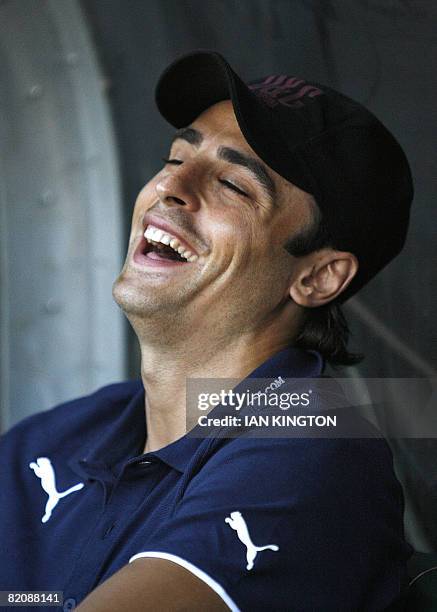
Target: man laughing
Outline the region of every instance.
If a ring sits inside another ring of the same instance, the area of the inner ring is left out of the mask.
[[[403,498],[386,441],[369,433],[360,438],[190,436],[186,424],[186,379],[296,379],[321,377],[326,362],[348,365],[358,359],[347,351],[348,330],[340,307],[402,250],[413,192],[408,162],[396,140],[373,115],[362,106],[332,89],[289,75],[270,75],[246,85],[218,53],[199,51],[180,58],[165,71],[158,83],[156,97],[160,112],[177,130],[162,168],[137,195],[126,262],[113,287],[113,295],[134,328],[141,348],[141,380],[115,384],[22,421],[3,437],[0,457],[11,473],[4,473],[0,496],[4,566],[0,571],[1,590],[63,590],[64,609],[77,608],[83,612],[182,610],[373,611],[400,608],[406,583],[406,562],[412,551],[403,536]]]

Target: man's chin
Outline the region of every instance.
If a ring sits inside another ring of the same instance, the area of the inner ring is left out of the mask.
[[[133,279],[122,274],[114,282],[112,288],[112,294],[114,300],[127,316],[131,315],[143,317],[149,317],[157,313],[162,315],[170,313],[180,312],[180,296],[175,295],[174,288],[154,287],[139,287],[137,279]]]
[[[136,286],[121,275],[115,280],[112,290],[113,299],[120,308],[127,315],[148,315],[152,309],[152,305],[151,303],[153,300],[151,295],[144,295]]]

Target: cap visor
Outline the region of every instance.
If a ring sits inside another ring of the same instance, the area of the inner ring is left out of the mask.
[[[290,157],[286,144],[282,142],[281,126],[272,114],[271,109],[260,100],[239,77],[219,53],[205,50],[201,50],[186,55],[173,62],[163,73],[158,82],[155,95],[158,108],[163,117],[176,128],[187,127],[206,109],[219,102],[227,99],[231,100],[236,118],[243,136],[254,151],[267,165],[281,174],[289,168],[281,167]]]
[[[163,117],[171,124],[179,129],[188,125],[205,110],[218,102],[235,97],[238,79],[240,87],[247,88],[233,71],[229,65],[219,53],[208,51],[197,51],[184,56],[175,61],[164,71],[157,84],[155,97],[158,108]]]

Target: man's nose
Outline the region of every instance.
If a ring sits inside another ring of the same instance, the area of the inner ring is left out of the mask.
[[[199,207],[198,187],[199,187],[200,176],[199,169],[187,162],[173,168],[170,173],[160,179],[156,185],[156,192],[160,201],[168,206],[175,206],[173,205],[183,206],[190,210],[197,210]]]

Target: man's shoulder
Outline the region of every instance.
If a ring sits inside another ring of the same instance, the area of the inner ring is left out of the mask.
[[[143,389],[141,380],[128,381],[113,383],[99,388],[93,392],[61,403],[48,410],[35,413],[21,420],[2,436],[3,448],[9,445],[30,445],[34,442],[56,439],[60,444],[67,437],[74,438],[89,437],[95,424],[101,429],[107,423],[111,422],[114,418],[133,397]]]
[[[299,491],[303,494],[311,495],[317,492],[328,492],[331,487],[339,491],[357,487],[356,483],[366,483],[369,488],[389,489],[396,497],[401,498],[400,486],[394,471],[392,451],[386,441],[381,438],[273,438],[238,437],[219,444],[197,476],[197,480],[211,481],[218,488],[227,489],[235,485],[242,486],[249,482],[251,487],[256,482],[259,487],[267,489],[277,488],[295,494]]]
[[[338,461],[344,463],[347,457],[355,456],[363,461],[374,460],[378,462],[382,460],[392,463],[392,453],[386,440],[381,437],[356,438],[336,437],[298,437],[258,438],[253,436],[237,438],[227,447],[227,452],[232,453],[239,451],[252,462],[258,454],[264,454],[276,455],[283,460],[287,459],[292,460],[294,465],[298,464],[301,457],[306,464],[310,458],[313,463],[323,460],[325,465],[331,461]]]

